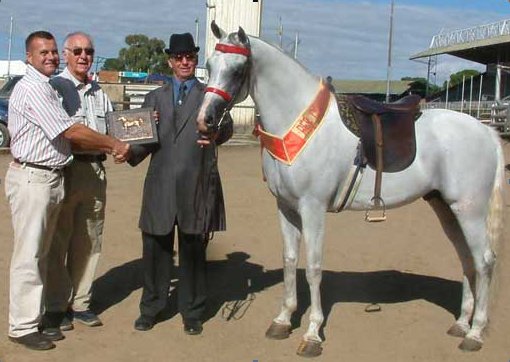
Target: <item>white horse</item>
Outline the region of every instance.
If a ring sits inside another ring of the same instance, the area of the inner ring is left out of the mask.
[[[460,316],[447,332],[463,338],[460,348],[467,350],[479,350],[483,342],[482,335],[488,321],[489,290],[495,259],[494,247],[502,222],[502,193],[504,170],[504,161],[499,138],[495,131],[468,115],[448,110],[437,109],[423,111],[416,123],[416,155],[411,165],[401,172],[384,173],[381,196],[388,208],[404,205],[426,195],[434,195],[428,201],[439,218],[446,234],[455,247],[463,268],[463,290]],[[306,251],[306,278],[310,288],[311,300],[310,323],[297,352],[301,355],[316,356],[322,351],[319,330],[324,319],[321,307],[320,290],[325,213],[330,210],[340,185],[345,184],[356,156],[359,139],[343,123],[333,96],[329,100],[321,125],[292,163],[281,162],[265,149],[263,153],[263,169],[269,189],[276,198],[283,237],[284,293],[281,309],[266,333],[269,338],[282,339],[289,336],[291,329],[291,314],[297,309],[296,278],[300,241],[304,240]],[[294,121],[315,98],[321,81],[284,53],[258,38],[246,35],[242,28],[228,35],[213,22],[211,26],[214,34],[220,40],[208,62],[209,76],[208,86],[197,122],[199,131],[207,133],[218,124],[224,111],[250,94],[259,110],[261,127],[267,132],[280,137],[287,134]],[[356,192],[346,207],[352,210],[365,210],[372,207],[376,172],[368,166]]]

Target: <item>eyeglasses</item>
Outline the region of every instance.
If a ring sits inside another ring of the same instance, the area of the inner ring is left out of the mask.
[[[171,55],[171,58],[179,62],[183,61],[184,57],[187,61],[193,61],[197,59],[197,55],[193,53],[190,53],[186,54],[177,54]]]
[[[79,56],[82,54],[83,50],[87,56],[93,56],[95,51],[94,48],[84,48],[78,47],[76,48],[65,48],[68,50],[72,52],[74,56]]]

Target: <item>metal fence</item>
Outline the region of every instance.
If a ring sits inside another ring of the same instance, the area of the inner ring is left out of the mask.
[[[449,109],[469,114],[482,122],[491,126],[498,130],[502,136],[510,136],[510,103],[506,104],[498,102],[490,101],[471,102],[466,101],[462,102],[431,102],[420,105],[422,109]]]

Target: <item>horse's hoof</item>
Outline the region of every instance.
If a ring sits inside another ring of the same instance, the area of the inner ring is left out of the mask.
[[[480,340],[470,337],[466,337],[459,346],[460,349],[464,351],[477,351],[481,349],[483,344],[484,343]]]
[[[301,356],[302,357],[316,357],[320,355],[321,355],[322,351],[321,342],[316,341],[312,341],[302,340],[297,350],[297,355]]]
[[[265,333],[265,336],[270,339],[280,340],[285,339],[289,337],[291,333],[291,325],[277,324],[279,323],[273,322],[272,323]]]
[[[455,324],[451,326],[447,332],[448,335],[456,337],[464,338],[467,334],[469,330],[469,326],[464,326],[457,324]]]

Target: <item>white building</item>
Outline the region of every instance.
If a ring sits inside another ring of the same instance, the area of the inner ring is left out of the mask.
[[[13,60],[9,61],[5,60],[0,60],[0,78],[4,78],[10,75],[10,76],[17,75],[24,75],[26,71],[26,65],[24,61],[18,60]]]

